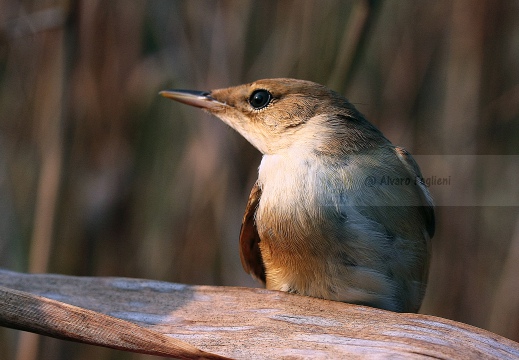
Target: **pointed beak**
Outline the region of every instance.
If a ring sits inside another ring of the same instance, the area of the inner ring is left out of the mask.
[[[218,107],[227,106],[225,103],[220,102],[212,97],[211,96],[210,92],[199,91],[189,90],[166,90],[158,93],[167,98],[189,105],[201,108],[210,110]]]

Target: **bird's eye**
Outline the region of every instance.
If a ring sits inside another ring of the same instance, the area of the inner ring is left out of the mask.
[[[272,94],[266,90],[255,90],[251,95],[249,99],[249,102],[252,107],[257,110],[261,109],[265,107],[269,104],[272,99]]]

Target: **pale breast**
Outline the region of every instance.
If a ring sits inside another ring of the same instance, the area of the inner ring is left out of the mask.
[[[265,155],[259,170],[259,181],[262,187],[262,195],[256,215],[257,228],[261,239],[260,246],[265,267],[268,288],[335,300],[364,304],[397,311],[407,311],[418,306],[423,296],[421,283],[427,256],[426,244],[419,226],[408,231],[395,232],[390,230],[399,216],[395,209],[402,210],[402,217],[413,212],[412,207],[391,204],[392,198],[407,197],[407,201],[415,201],[412,188],[391,189],[371,186],[367,187],[361,182],[367,177],[382,171],[387,171],[386,167],[367,162],[361,158],[351,159],[345,163],[326,166],[310,156],[306,158],[299,156]],[[394,171],[396,164],[388,168],[391,175]]]

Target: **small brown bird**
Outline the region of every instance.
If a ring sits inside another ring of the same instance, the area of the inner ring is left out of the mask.
[[[321,85],[307,81],[280,78],[263,80],[239,86],[205,92],[185,90],[162,91],[161,95],[177,101],[204,109],[235,129],[263,154],[258,179],[251,192],[243,220],[240,238],[240,253],[244,269],[265,284],[268,289],[376,307],[399,312],[415,312],[419,310],[426,287],[430,255],[430,241],[434,232],[434,211],[432,201],[417,164],[405,149],[395,146],[342,96]]]

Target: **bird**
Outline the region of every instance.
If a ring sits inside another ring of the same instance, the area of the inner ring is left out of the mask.
[[[431,252],[431,242],[435,229],[434,204],[419,168],[411,154],[402,147],[395,146],[342,95],[322,85],[310,81],[286,78],[260,80],[237,86],[209,91],[183,90],[167,90],[159,92],[164,97],[202,109],[215,116],[234,129],[263,154],[258,170],[258,178],[251,191],[243,218],[239,241],[241,262],[245,270],[269,289],[400,312],[419,312],[427,284]]]

